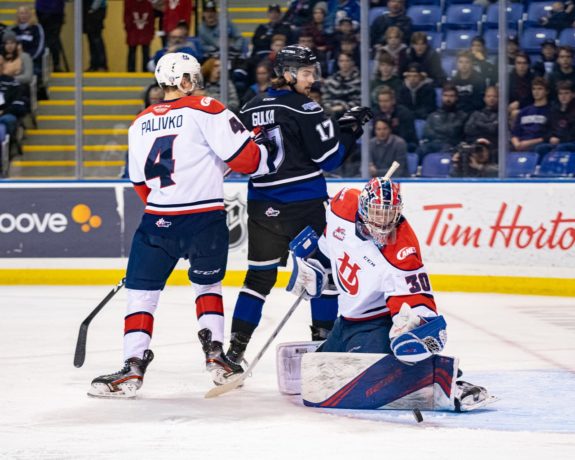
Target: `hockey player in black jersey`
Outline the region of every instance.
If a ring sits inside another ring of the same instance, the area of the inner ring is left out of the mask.
[[[308,97],[312,84],[320,78],[320,68],[317,58],[309,48],[292,45],[284,48],[277,54],[274,68],[275,76],[268,91],[253,98],[240,111],[241,121],[250,129],[260,126],[278,145],[275,173],[250,179],[248,189],[248,272],[236,303],[233,316],[231,343],[226,355],[233,363],[240,363],[248,343],[261,318],[264,303],[276,281],[279,266],[285,266],[288,254],[288,243],[308,224],[320,235],[325,226],[325,202],[328,198],[326,183],[322,170],[330,171],[340,166],[351,152],[362,133],[362,126],[373,117],[369,108],[357,107],[347,112],[336,123],[326,115],[321,106]],[[337,300],[335,295],[327,294],[311,301],[312,323],[312,339],[317,340],[325,339],[337,316]]]

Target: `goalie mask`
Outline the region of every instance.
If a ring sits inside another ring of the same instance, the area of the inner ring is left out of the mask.
[[[359,219],[357,223],[360,231],[363,235],[372,239],[379,248],[386,244],[393,233],[401,217],[403,205],[401,197],[399,193],[399,185],[381,177],[374,177],[366,185],[359,196],[358,211]]]
[[[155,73],[155,78],[160,86],[175,86],[181,91],[186,94],[192,93],[195,89],[199,89],[203,88],[203,80],[201,72],[201,67],[195,57],[185,53],[168,53],[161,57],[156,66]],[[184,75],[187,75],[190,81],[193,85],[191,89],[185,90],[181,86]]]
[[[321,68],[316,55],[314,54],[312,50],[306,47],[297,45],[292,45],[285,47],[278,52],[275,60],[274,71],[277,77],[283,77],[285,72],[289,72],[292,80],[289,84],[293,87],[297,82],[297,76],[299,68],[310,67],[310,71],[313,72],[313,77],[317,82],[321,77]]]

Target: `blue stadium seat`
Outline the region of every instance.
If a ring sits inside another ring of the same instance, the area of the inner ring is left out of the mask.
[[[543,157],[537,176],[546,177],[573,177],[575,174],[575,152],[565,152],[563,151],[559,152],[550,152]]]
[[[560,46],[569,46],[573,48],[575,48],[575,28],[568,28],[566,29],[565,29],[561,32],[559,37],[559,41],[558,41]]]
[[[444,71],[448,78],[452,78],[456,71],[456,62],[457,58],[455,54],[442,53],[441,58],[441,64]]]
[[[415,5],[442,5],[443,0],[411,0],[407,2],[410,6]]]
[[[418,140],[420,140],[423,138],[423,134],[426,122],[426,120],[420,119],[415,119],[415,121],[414,121],[416,133]]]
[[[541,25],[540,19],[548,14],[551,8],[553,2],[533,2],[528,5],[527,10],[527,15],[524,24],[527,27],[536,27]]]
[[[368,21],[370,26],[371,26],[376,18],[388,12],[388,8],[386,7],[374,7],[369,10],[368,17]]]
[[[445,43],[445,52],[449,53],[454,54],[461,50],[465,49],[469,49],[471,44],[472,39],[477,35],[477,31],[473,30],[449,30],[446,32]]]
[[[429,45],[434,49],[437,51],[441,49],[443,36],[442,32],[432,31],[427,31],[426,33]]]
[[[447,153],[429,153],[424,156],[422,162],[421,177],[438,178],[445,178],[449,177],[449,174],[451,162],[451,154]]]
[[[518,25],[522,20],[524,9],[523,4],[519,3],[510,3],[507,7],[507,27],[516,30],[518,29]],[[498,23],[499,7],[497,2],[488,6],[486,16],[486,20],[484,24],[485,28],[490,29],[498,29]]]
[[[541,43],[544,41],[549,39],[556,40],[557,36],[557,31],[553,29],[539,28],[529,28],[524,30],[521,36],[520,41],[520,45],[522,49],[528,53],[535,53],[540,51]]]
[[[539,160],[539,155],[535,152],[512,152],[507,154],[506,159],[506,171],[507,177],[530,177],[535,173],[536,167]]]
[[[441,11],[441,7],[437,5],[416,5],[408,7],[407,16],[412,19],[412,29],[415,31],[437,31],[442,18]]]
[[[480,24],[482,17],[483,8],[481,6],[473,4],[464,4],[462,5],[452,5],[447,8],[446,17],[444,25],[446,30],[451,30],[472,29],[476,31],[480,30]]]
[[[499,43],[499,31],[496,29],[488,29],[483,33],[483,37],[485,41],[486,48],[488,52],[496,54],[498,49]],[[516,36],[516,31],[509,31],[508,36]]]
[[[407,153],[407,164],[408,174],[411,176],[415,176],[417,173],[419,158],[417,153]]]

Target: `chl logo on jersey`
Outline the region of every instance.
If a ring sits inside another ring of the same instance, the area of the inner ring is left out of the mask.
[[[225,210],[227,213],[227,225],[230,233],[229,248],[232,249],[236,248],[242,245],[247,236],[246,213],[246,204],[241,199],[239,194],[238,194],[231,198],[225,197]]]
[[[350,257],[345,251],[342,258],[338,258],[337,279],[338,283],[342,289],[351,296],[357,295],[359,288],[359,284],[358,271],[362,269],[357,263],[350,264]]]

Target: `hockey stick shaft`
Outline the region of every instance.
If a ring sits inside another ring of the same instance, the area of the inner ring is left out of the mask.
[[[303,299],[304,298],[305,290],[296,300],[282,319],[265,344],[252,361],[251,363],[244,373],[238,378],[230,382],[220,386],[217,386],[211,389],[205,394],[205,398],[211,398],[216,397],[233,390],[242,384],[251,373],[273,341],[292,315]]]
[[[125,278],[122,279],[106,296],[81,323],[78,335],[74,357],[74,366],[78,368],[82,366],[85,360],[87,336],[89,325],[93,319],[102,309],[116,294],[125,284]]]
[[[398,162],[396,161],[394,161],[386,173],[383,177],[384,180],[389,180],[393,174],[398,168],[400,166]]]

